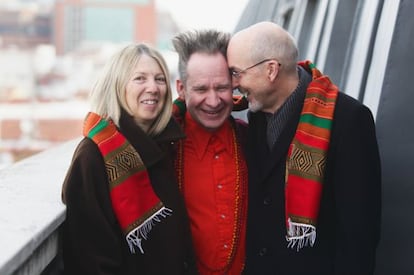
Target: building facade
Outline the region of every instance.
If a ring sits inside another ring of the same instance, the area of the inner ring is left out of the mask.
[[[155,45],[157,41],[157,26],[156,9],[154,0],[57,0],[55,4],[54,19],[54,43],[57,55],[62,55],[83,46],[92,45],[104,42],[110,42],[121,43],[135,41],[144,41],[149,43]]]

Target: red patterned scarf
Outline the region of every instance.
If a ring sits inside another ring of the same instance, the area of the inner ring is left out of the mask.
[[[308,245],[313,246],[316,238],[316,225],[319,209],[324,177],[324,173],[336,100],[338,93],[338,88],[332,83],[328,77],[321,74],[310,61],[298,62],[304,69],[312,73],[312,80],[307,89],[304,104],[297,129],[293,140],[289,148],[286,169],[286,186],[285,190],[287,235],[288,247],[296,248],[298,250]]]
[[[89,138],[96,143],[104,159],[109,183],[111,201],[113,209],[130,249],[131,253],[135,253],[136,246],[143,255],[144,253],[141,241],[148,238],[149,233],[156,222],[161,222],[160,218],[170,216],[173,210],[166,208],[154,192],[151,185],[149,176],[145,166],[139,154],[120,132],[116,128],[112,121],[103,119],[102,117],[94,113],[90,112],[85,119],[83,132],[84,136]]]

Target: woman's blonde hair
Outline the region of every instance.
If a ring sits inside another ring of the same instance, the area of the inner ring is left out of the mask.
[[[105,66],[101,76],[96,82],[92,89],[90,98],[91,104],[91,111],[96,113],[105,118],[110,119],[118,126],[121,113],[121,107],[125,110],[129,112],[126,102],[126,86],[138,62],[142,55],[146,55],[154,59],[159,65],[166,79],[166,86],[167,90],[166,95],[165,104],[157,118],[147,131],[149,135],[156,135],[162,131],[166,126],[171,118],[172,106],[172,93],[169,72],[166,62],[161,53],[152,47],[143,43],[127,45],[121,50],[115,54]]]

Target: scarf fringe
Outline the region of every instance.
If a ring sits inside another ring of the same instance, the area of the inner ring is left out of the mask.
[[[313,247],[314,244],[316,239],[316,227],[312,225],[292,222],[290,218],[288,220],[289,229],[288,227],[288,234],[286,237],[288,243],[287,247],[293,249],[296,245],[296,250],[298,251],[304,247],[309,246]]]
[[[165,218],[171,215],[173,211],[166,207],[162,207],[162,208],[146,219],[142,224],[131,231],[127,234],[126,239],[132,254],[136,254],[136,248],[139,248],[140,252],[144,255],[144,251],[141,243],[142,239],[147,239],[149,233],[152,229],[156,222],[161,222],[161,218]]]

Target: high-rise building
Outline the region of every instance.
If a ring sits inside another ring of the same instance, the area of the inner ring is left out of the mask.
[[[127,43],[137,41],[143,41],[155,45],[157,41],[157,26],[156,9],[154,0],[57,0],[55,5],[54,20],[54,42],[57,54],[61,55],[76,49],[84,45],[106,42],[119,43]]]

